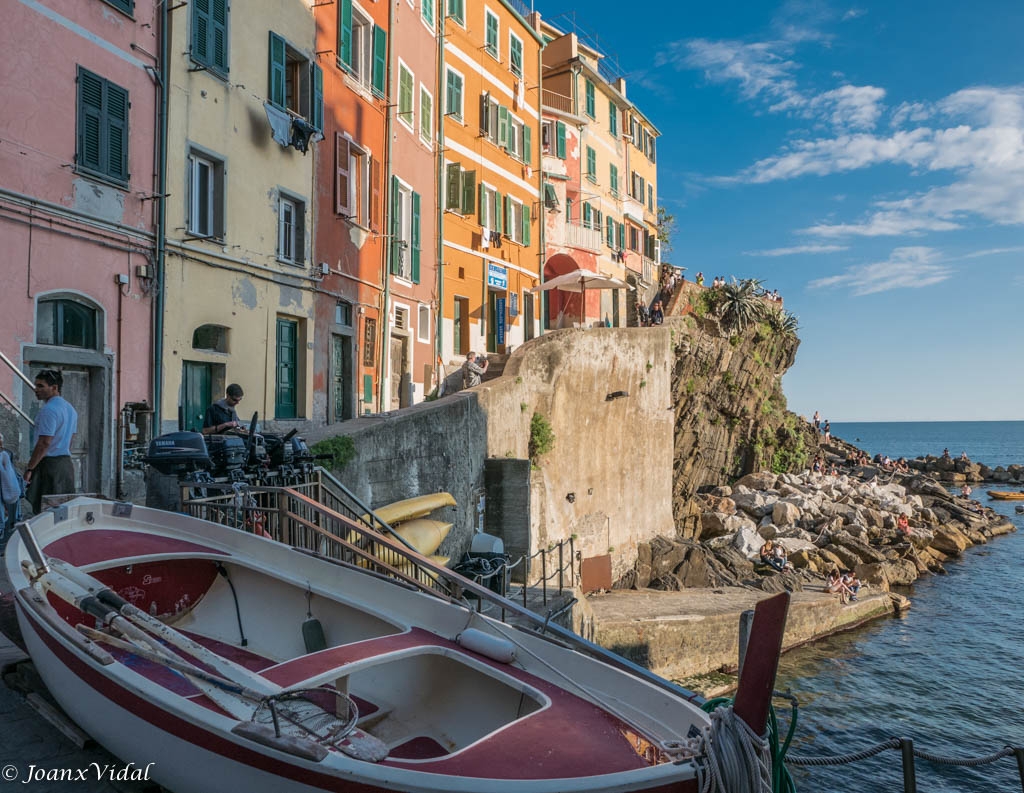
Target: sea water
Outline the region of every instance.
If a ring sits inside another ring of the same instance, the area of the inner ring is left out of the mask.
[[[1019,531],[968,550],[959,561],[946,562],[947,575],[927,575],[905,592],[914,604],[904,617],[884,619],[784,655],[776,689],[792,691],[800,702],[798,727],[791,753],[806,755],[836,755],[861,750],[892,737],[912,738],[916,747],[933,754],[955,757],[987,755],[1008,744],[1024,747],[1024,516],[1016,515],[1013,503],[990,502],[979,487],[976,496],[1015,522]],[[1024,462],[1024,422],[932,422],[922,423],[832,424],[833,434],[872,452],[911,458],[923,453],[940,454],[945,446],[955,458],[964,450],[973,459],[993,466]],[[900,752],[889,750],[870,759],[843,766],[792,770],[800,793],[903,791]],[[979,768],[940,767],[919,759],[915,765],[920,793],[1021,791],[1021,780],[1012,756]]]

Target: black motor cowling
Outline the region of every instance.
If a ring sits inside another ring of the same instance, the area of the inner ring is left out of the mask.
[[[145,462],[153,467],[162,474],[173,475],[208,469],[212,466],[206,442],[202,434],[195,432],[175,432],[156,437],[150,442]]]

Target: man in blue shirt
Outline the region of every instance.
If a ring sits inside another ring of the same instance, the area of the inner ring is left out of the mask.
[[[24,474],[25,481],[28,486],[27,497],[37,515],[40,511],[43,496],[75,492],[75,475],[70,453],[72,439],[77,430],[77,413],[72,405],[61,396],[63,377],[59,370],[42,370],[35,376],[34,387],[36,397],[44,403],[37,416],[33,433],[35,437],[33,450]]]

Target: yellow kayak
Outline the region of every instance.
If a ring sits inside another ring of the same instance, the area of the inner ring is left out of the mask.
[[[1024,500],[1024,492],[993,491],[986,491],[991,498],[999,500]]]
[[[416,518],[393,526],[394,531],[421,554],[428,556],[435,552],[453,527],[451,523],[423,518]]]
[[[428,494],[392,503],[376,509],[375,513],[380,520],[390,525],[426,516],[435,510],[456,505],[456,501],[450,493],[444,492]],[[363,514],[363,520],[369,522],[372,517],[368,514]]]

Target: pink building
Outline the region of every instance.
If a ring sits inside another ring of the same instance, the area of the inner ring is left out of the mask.
[[[78,431],[72,449],[80,491],[122,495],[122,439],[142,441],[150,417],[142,403],[153,404],[152,330],[158,166],[157,155],[159,12],[154,0],[17,0],[4,6],[4,23],[0,28],[0,100],[6,109],[0,120],[0,248],[3,252],[3,283],[0,301],[0,350],[29,381],[40,368],[58,368],[64,372],[64,396],[79,409]],[[22,465],[30,451],[30,425],[14,408],[32,417],[38,409],[33,393],[11,369],[0,361],[0,429]]]

